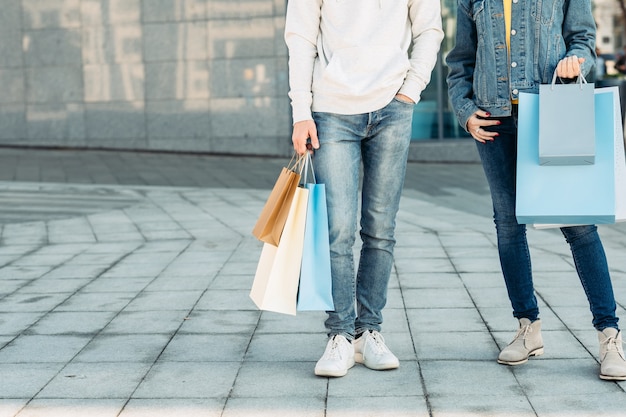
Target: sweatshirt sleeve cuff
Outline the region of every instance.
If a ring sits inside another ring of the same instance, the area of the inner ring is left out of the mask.
[[[311,120],[313,119],[312,114],[312,112],[309,106],[305,105],[299,105],[293,104],[293,122],[294,124],[301,121],[307,120]]]
[[[420,100],[421,96],[421,91],[422,93],[424,87],[417,82],[412,80],[405,80],[405,82],[398,92],[399,93],[404,95],[410,98],[417,104]]]

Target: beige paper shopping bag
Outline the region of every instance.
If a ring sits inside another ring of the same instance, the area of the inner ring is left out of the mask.
[[[277,247],[267,243],[264,244],[251,290],[250,296],[259,309],[281,313],[295,315],[303,247],[309,189],[298,187],[295,192],[285,224],[281,239]]]

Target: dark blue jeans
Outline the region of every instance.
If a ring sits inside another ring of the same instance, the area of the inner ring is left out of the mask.
[[[486,129],[500,133],[494,141],[485,143],[476,142],[479,153],[491,192],[500,261],[508,293],[513,309],[513,315],[518,318],[538,319],[539,312],[533,286],[531,263],[526,234],[526,225],[517,223],[515,215],[515,204],[517,125],[517,114],[513,116],[499,119],[501,124]],[[561,227],[563,234],[570,247],[578,274],[590,305],[594,326],[598,331],[608,327],[617,328],[616,305],[605,253],[595,225]]]

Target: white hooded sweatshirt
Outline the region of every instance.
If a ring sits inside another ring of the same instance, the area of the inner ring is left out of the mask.
[[[443,36],[441,21],[440,0],[289,0],[287,7],[285,38],[289,51],[289,79],[294,123],[312,119],[312,111],[342,114],[360,114],[377,110],[388,104],[397,93],[404,94],[417,103],[423,90],[429,82]]]

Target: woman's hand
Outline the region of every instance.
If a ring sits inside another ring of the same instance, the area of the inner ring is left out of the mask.
[[[576,55],[566,57],[559,61],[556,69],[556,73],[558,77],[563,78],[575,78],[579,76],[581,72],[581,64],[586,60],[583,58],[578,58]]]
[[[300,155],[304,155],[308,148],[307,143],[309,138],[313,149],[319,149],[319,144],[315,122],[312,120],[306,120],[295,123],[293,127],[292,140],[294,150]]]
[[[483,127],[499,125],[501,121],[497,120],[489,120],[490,113],[478,109],[468,120],[466,126],[468,131],[474,139],[482,143],[489,141],[493,141],[500,133],[485,130]]]

